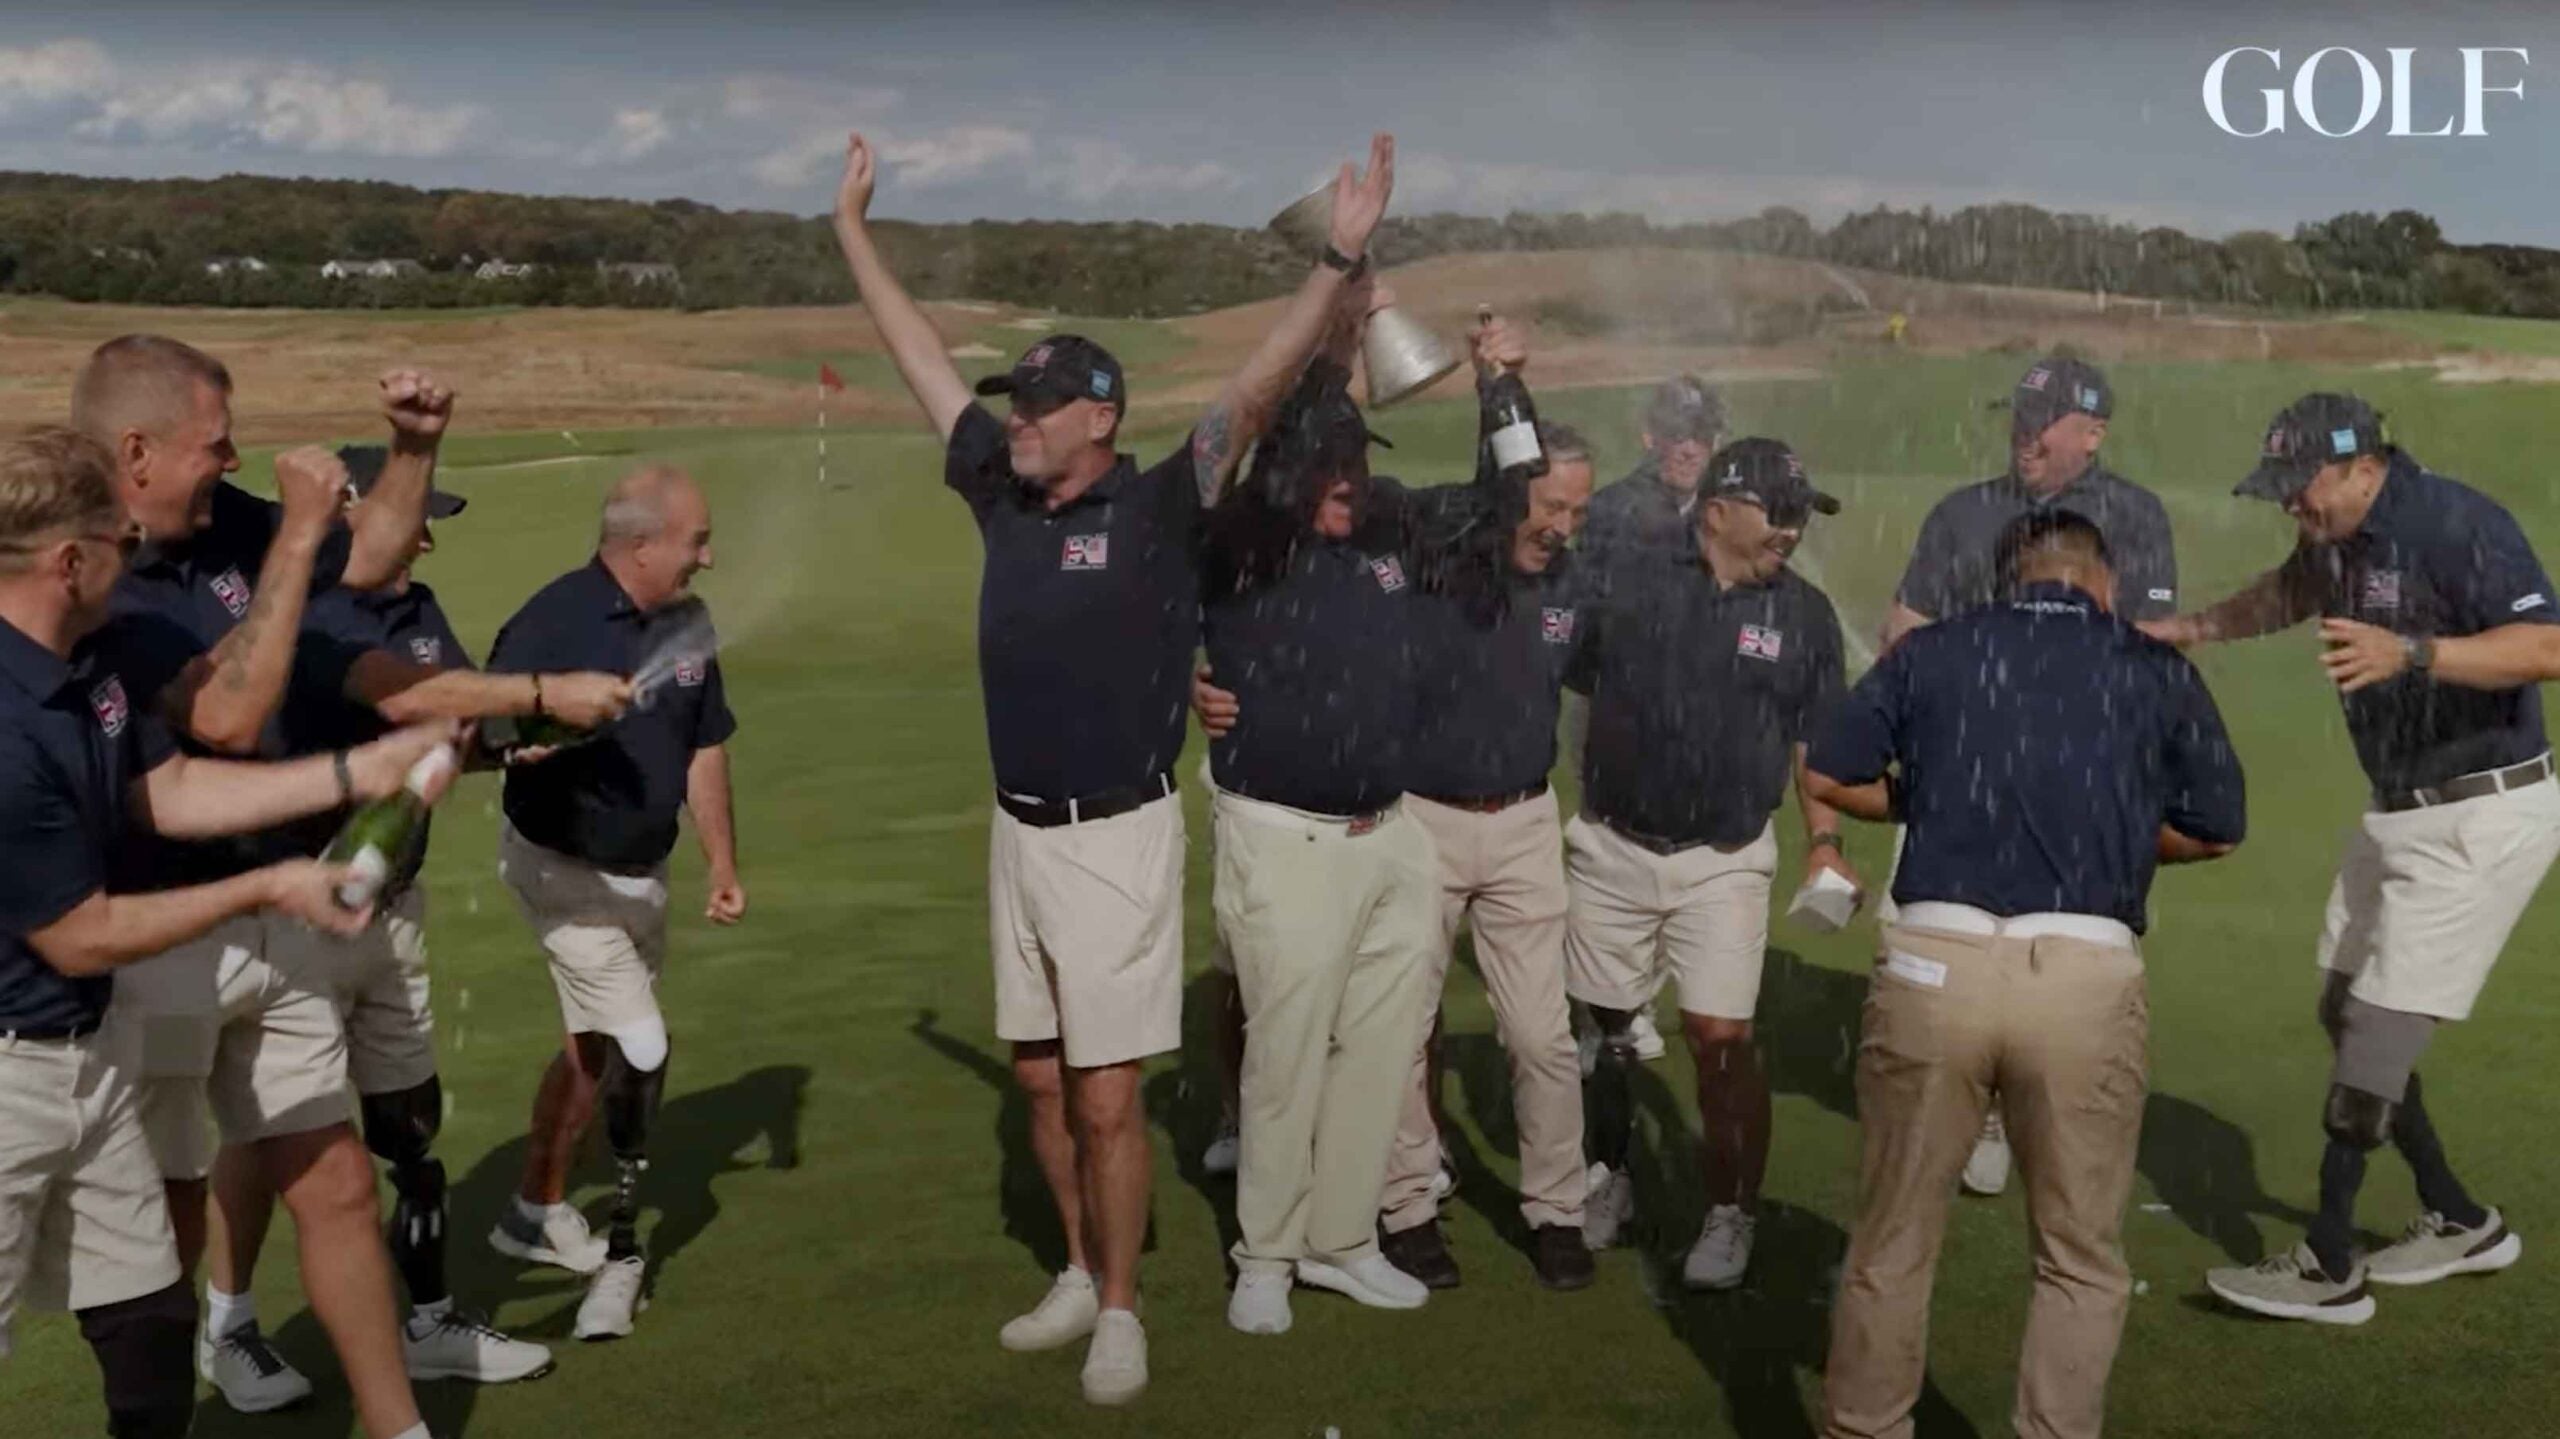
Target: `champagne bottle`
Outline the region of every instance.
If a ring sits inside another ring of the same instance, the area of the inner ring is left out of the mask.
[[[482,719],[477,726],[479,745],[486,753],[504,759],[522,750],[534,748],[566,748],[594,739],[600,731],[579,729],[556,717],[547,715],[522,715],[518,716],[494,716]]]
[[[1495,473],[1503,481],[1524,483],[1546,473],[1549,464],[1537,436],[1537,415],[1524,382],[1507,368],[1493,373],[1481,384],[1482,428],[1488,440]],[[1493,319],[1490,307],[1479,307],[1479,325],[1489,325]]]
[[[353,873],[336,888],[337,903],[350,910],[361,909],[378,898],[399,857],[407,851],[427,821],[430,792],[450,778],[459,761],[452,744],[438,745],[412,765],[399,792],[361,807],[324,852],[325,860],[347,866]]]

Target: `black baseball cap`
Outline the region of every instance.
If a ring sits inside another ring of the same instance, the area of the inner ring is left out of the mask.
[[[1011,395],[1017,398],[1063,402],[1087,399],[1126,407],[1125,377],[1120,364],[1105,348],[1086,338],[1071,334],[1059,334],[1043,339],[1026,350],[1007,373],[985,377],[976,384],[975,392],[981,396]]]
[[[348,489],[359,498],[369,494],[381,478],[389,456],[389,448],[379,445],[348,445],[335,452],[348,471]],[[446,519],[460,513],[468,502],[462,497],[431,488],[426,502],[425,517],[430,520]]]
[[[2062,356],[2048,356],[2036,362],[2022,375],[2015,388],[2011,402],[2013,428],[2037,434],[2068,414],[2084,413],[2103,420],[2112,414],[2112,392],[2102,372],[2084,361]]]
[[[1753,437],[1734,441],[1711,456],[1703,481],[1711,498],[1734,498],[1755,501],[1770,513],[1773,523],[1790,512],[1814,511],[1827,515],[1839,513],[1842,502],[1814,487],[1802,463],[1787,444],[1771,438]]]
[[[1661,444],[1690,438],[1711,443],[1727,432],[1727,417],[1722,400],[1695,375],[1681,374],[1661,383],[1651,394],[1642,415],[1643,430]]]
[[[2302,396],[2277,414],[2265,433],[2258,466],[2234,488],[2235,495],[2284,503],[2297,494],[2322,467],[2362,455],[2385,455],[2391,446],[2380,414],[2360,398],[2341,393],[2315,392]]]

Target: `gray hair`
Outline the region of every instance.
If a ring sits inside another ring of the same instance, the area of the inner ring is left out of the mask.
[[[71,408],[72,426],[112,451],[127,431],[160,437],[189,414],[199,384],[229,396],[233,379],[219,360],[179,340],[152,334],[129,334],[105,342],[96,348],[74,380]]]
[[[647,463],[621,477],[608,492],[602,512],[598,547],[642,542],[660,536],[666,524],[669,496],[677,486],[691,484],[690,476],[671,463]]]
[[[1592,462],[1592,450],[1587,440],[1577,429],[1561,422],[1541,419],[1537,425],[1537,438],[1549,462]]]

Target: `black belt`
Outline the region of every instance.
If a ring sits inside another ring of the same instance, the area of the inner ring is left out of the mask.
[[[83,1025],[0,1028],[0,1041],[24,1041],[55,1043],[79,1041],[93,1036],[99,1032],[100,1026],[97,1022]]]
[[[1676,839],[1645,834],[1628,828],[1616,822],[1594,814],[1594,820],[1617,836],[1639,847],[1663,856],[1671,856],[1699,848],[1712,846],[1715,842],[1702,839]]]
[[[1133,811],[1175,792],[1175,782],[1170,772],[1161,772],[1140,785],[1115,788],[1064,800],[1045,800],[998,791],[997,803],[1004,811],[1020,822],[1034,827],[1048,828],[1107,819]]]
[[[2505,792],[2549,779],[2554,773],[2551,755],[2547,753],[2511,766],[2458,776],[2440,785],[2392,792],[2376,792],[2373,807],[2383,812],[2398,812],[2453,803]]]
[[[1464,797],[1417,793],[1417,797],[1434,804],[1479,814],[1492,814],[1545,795],[1549,786],[1542,781],[1532,787],[1496,794]]]

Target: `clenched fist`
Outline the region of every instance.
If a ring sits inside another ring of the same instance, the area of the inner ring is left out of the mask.
[[[395,369],[384,374],[380,381],[383,413],[393,429],[396,440],[404,444],[431,446],[439,441],[451,417],[455,394],[426,372],[408,369]]]
[[[286,528],[316,537],[340,516],[348,485],[347,466],[332,452],[316,446],[302,446],[280,453],[275,460],[276,483]]]

